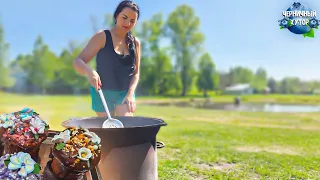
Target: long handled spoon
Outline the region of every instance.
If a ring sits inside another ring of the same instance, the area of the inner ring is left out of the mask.
[[[103,126],[102,124],[102,128],[123,128],[124,126],[122,122],[116,119],[111,118],[111,116],[106,102],[103,94],[101,89],[98,90],[98,91],[104,107],[106,112],[107,116],[108,119],[104,121]]]

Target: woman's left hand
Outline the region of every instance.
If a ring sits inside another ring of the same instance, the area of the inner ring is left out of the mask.
[[[133,95],[127,94],[124,99],[122,103],[122,104],[126,103],[128,106],[129,112],[133,113],[135,111],[136,107],[136,103]]]

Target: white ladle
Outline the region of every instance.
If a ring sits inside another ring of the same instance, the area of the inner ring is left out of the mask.
[[[102,128],[123,128],[124,126],[122,122],[116,119],[111,118],[111,116],[106,102],[102,91],[100,88],[98,91],[104,107],[106,112],[107,116],[108,119],[104,121],[103,126],[102,124]]]

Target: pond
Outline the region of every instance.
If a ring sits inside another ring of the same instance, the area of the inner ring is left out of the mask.
[[[238,105],[223,103],[216,103],[206,108],[221,110],[240,111],[262,112],[320,112],[320,106],[313,105],[293,104],[279,104],[259,103],[245,103]]]
[[[288,104],[266,103],[241,103],[240,105],[236,105],[232,103],[225,103],[203,102],[174,102],[168,103],[147,103],[148,105],[165,106],[191,107],[198,108],[206,109],[221,110],[236,111],[257,112],[299,112],[297,113],[302,112],[300,113],[307,112],[320,112],[320,105],[316,105],[294,104]]]

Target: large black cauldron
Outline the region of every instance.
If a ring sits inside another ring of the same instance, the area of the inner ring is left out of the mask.
[[[113,117],[119,120],[124,124],[124,128],[101,128],[103,123],[106,118],[90,117],[91,118],[71,119],[66,121],[61,124],[66,128],[69,127],[80,126],[96,133],[101,139],[102,150],[101,161],[98,166],[98,178],[105,180],[158,180],[157,165],[157,155],[156,136],[159,131],[161,126],[166,126],[167,124],[161,119],[141,117]]]

